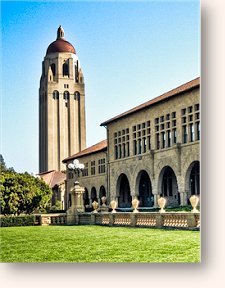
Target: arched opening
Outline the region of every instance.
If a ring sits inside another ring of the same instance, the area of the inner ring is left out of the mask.
[[[92,187],[91,192],[91,203],[95,202],[94,201],[98,202],[96,188],[94,187]]]
[[[56,67],[55,63],[52,63],[51,66],[51,68],[53,76],[57,75],[56,74]]]
[[[139,205],[139,207],[152,207],[154,204],[154,197],[152,193],[152,188],[150,179],[148,173],[145,171],[141,171],[138,176],[137,179],[138,183],[139,181],[138,188],[138,192],[139,196],[138,198],[140,202]]]
[[[80,99],[80,94],[77,90],[74,94],[74,100],[75,100],[79,101]]]
[[[121,208],[130,208],[131,206],[131,202],[132,200],[130,192],[130,187],[128,179],[126,175],[122,173],[118,179],[117,185],[119,194],[118,201],[118,206]]]
[[[69,76],[69,67],[68,63],[64,63],[63,66],[63,76]]]
[[[70,95],[68,91],[64,91],[63,96],[64,100],[69,100],[69,95]]]
[[[100,188],[99,192],[100,204],[101,206],[102,204],[102,200],[100,199],[104,196],[106,196],[106,191],[104,186],[102,185]]]
[[[197,162],[195,162],[191,170],[190,174],[189,183],[189,187],[190,195],[199,195],[200,193],[200,164],[197,160]]]
[[[85,188],[85,190],[83,194],[83,203],[86,209],[87,206],[89,206],[89,196],[87,188]]]
[[[161,196],[166,197],[167,199],[167,206],[176,206],[180,205],[180,195],[178,192],[178,188],[176,176],[172,168],[168,166],[167,166],[165,167],[164,167],[161,173],[162,177],[161,184]]]
[[[53,99],[58,100],[59,98],[59,92],[56,90],[54,90],[53,93]]]

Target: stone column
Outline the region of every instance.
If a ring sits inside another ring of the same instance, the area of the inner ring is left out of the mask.
[[[80,187],[78,182],[75,182],[74,188],[71,189],[71,206],[67,211],[67,224],[70,225],[74,225],[78,224],[78,217],[77,213],[80,213],[85,211],[85,209],[83,203],[83,194],[85,190],[83,187]]]
[[[180,205],[183,206],[184,206],[188,204],[187,199],[187,192],[183,191],[177,193],[180,193]]]

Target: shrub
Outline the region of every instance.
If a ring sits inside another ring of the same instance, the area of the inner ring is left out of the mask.
[[[5,227],[22,226],[33,226],[34,224],[35,219],[34,215],[26,215],[22,216],[2,216],[0,217],[1,227]]]

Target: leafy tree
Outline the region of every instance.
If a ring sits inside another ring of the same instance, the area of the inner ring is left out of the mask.
[[[42,180],[31,175],[27,173],[17,173],[13,171],[2,171],[0,175],[0,197],[1,213],[5,215],[10,214],[18,215],[22,213],[30,214],[36,209],[45,209],[49,204],[52,195],[52,191],[50,187]]]
[[[0,171],[6,171],[7,169],[4,159],[1,153],[0,156]]]

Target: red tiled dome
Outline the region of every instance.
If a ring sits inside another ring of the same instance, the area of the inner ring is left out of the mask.
[[[50,53],[64,52],[68,52],[71,53],[76,54],[75,48],[69,42],[64,39],[64,31],[61,24],[57,30],[57,37],[56,41],[52,42],[48,47],[46,53],[46,55]]]
[[[50,53],[61,52],[67,52],[76,54],[75,48],[67,41],[61,38],[60,38],[55,41],[51,43],[47,49],[46,55]]]

